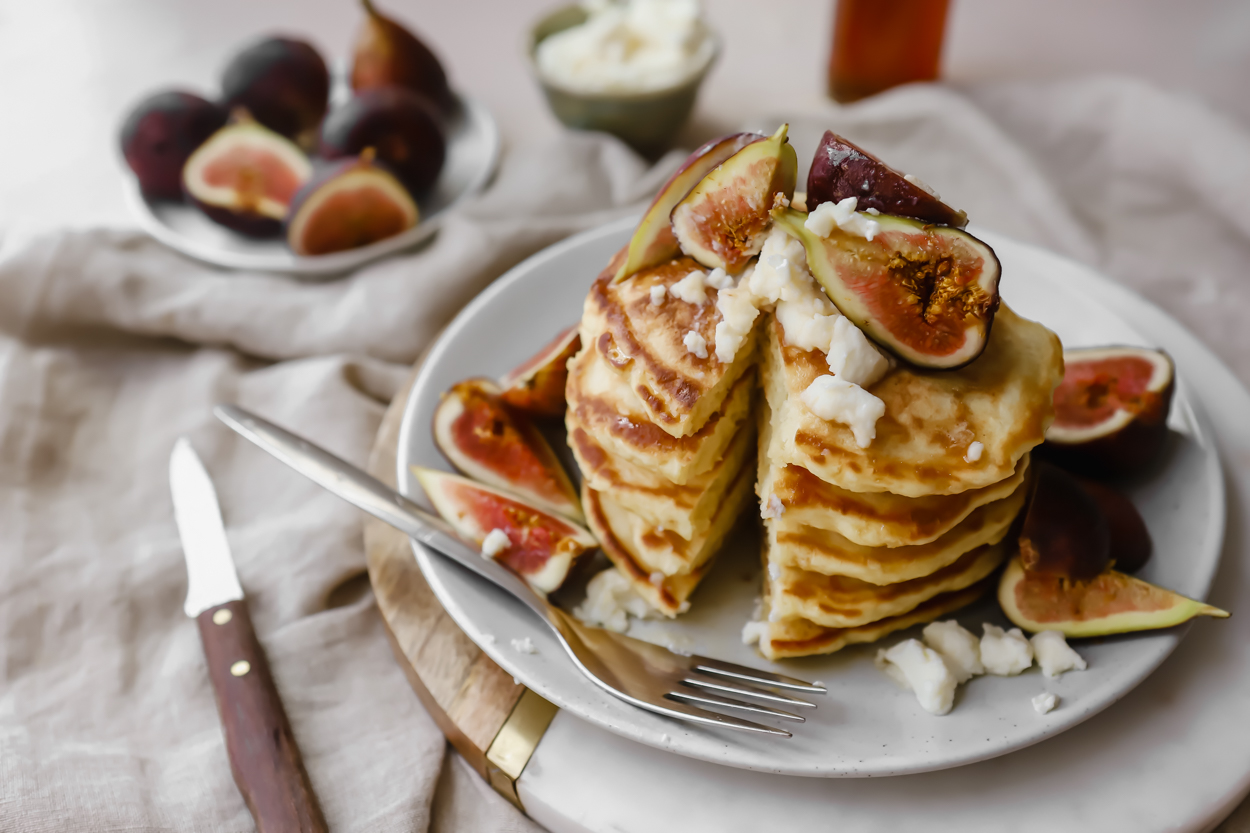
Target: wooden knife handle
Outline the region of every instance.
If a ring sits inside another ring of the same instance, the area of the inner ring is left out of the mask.
[[[254,818],[259,833],[322,832],[328,830],[311,786],[261,646],[257,639],[244,601],[238,600],[206,610],[197,619],[222,724],[234,779]]]

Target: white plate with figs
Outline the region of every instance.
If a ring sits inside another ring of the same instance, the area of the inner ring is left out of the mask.
[[[459,627],[502,667],[535,692],[578,717],[633,740],[682,755],[731,766],[790,775],[825,777],[876,777],[937,770],[975,762],[1020,749],[1075,726],[1116,702],[1157,668],[1181,641],[1188,627],[1073,642],[1089,668],[1049,679],[1035,666],[1017,677],[980,676],[959,688],[952,712],[939,717],[922,710],[914,694],[897,686],[873,662],[877,649],[919,635],[919,628],[894,634],[873,645],[851,647],[827,656],[769,663],[741,640],[742,627],[751,617],[760,588],[758,523],[745,517],[731,534],[718,561],[693,598],[690,611],[675,620],[632,620],[630,635],[691,652],[823,682],[829,690],[787,738],[712,730],[672,721],[634,708],[602,692],[576,669],[546,627],[521,604],[447,560],[414,546],[416,557],[437,596]],[[429,505],[409,465],[450,469],[432,438],[431,421],[441,393],[460,380],[480,376],[499,377],[579,319],[589,284],[631,235],[637,221],[631,218],[573,237],[534,256],[505,275],[460,313],[431,349],[407,402],[398,455],[398,483],[406,496]],[[1219,461],[1201,405],[1187,388],[1182,366],[1172,408],[1171,435],[1162,461],[1128,490],[1154,538],[1154,555],[1138,576],[1192,598],[1205,599],[1215,572],[1224,536],[1225,496]],[[1086,289],[1107,279],[1056,255],[977,228],[973,232],[995,249],[1003,267],[1002,295],[1017,313],[1047,325],[1070,347],[1114,344],[1152,346],[1149,339],[1092,297]],[[953,617],[979,636],[983,622],[1011,627],[991,595]],[[1057,696],[1058,706],[1040,715],[1030,701],[1046,691]],[[529,638],[536,653],[514,651],[511,640]]]
[[[213,265],[231,269],[287,274],[313,280],[333,278],[379,258],[415,247],[434,236],[448,210],[482,190],[493,175],[499,159],[500,138],[496,122],[483,104],[469,97],[459,96],[459,110],[446,126],[446,160],[434,186],[416,200],[420,214],[417,224],[401,233],[364,247],[315,256],[300,256],[291,251],[284,238],[250,239],[213,222],[194,206],[184,202],[148,200],[144,197],[134,176],[127,177],[126,194],[131,211],[141,228],[159,241],[182,254]]]

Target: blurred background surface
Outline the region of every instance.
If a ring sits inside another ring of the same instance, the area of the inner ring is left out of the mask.
[[[126,109],[152,88],[174,86],[212,93],[225,62],[241,42],[266,33],[287,32],[308,38],[334,60],[348,56],[361,15],[353,0],[42,0],[36,3],[1,0],[0,15],[0,113],[4,114],[0,143],[0,235],[58,225],[128,224],[115,133]],[[1250,2],[1230,0],[952,0],[942,66],[946,82],[960,84],[1106,73],[1137,76],[1167,89],[1189,92],[1250,126]],[[833,17],[832,0],[705,0],[706,17],[723,38],[724,52],[703,87],[695,114],[681,138],[688,145],[762,111],[776,113],[825,101],[826,72]],[[506,144],[528,143],[562,129],[547,107],[524,54],[526,33],[536,18],[556,4],[549,0],[392,0],[381,7],[411,27],[439,53],[456,88],[482,100],[498,118]]]

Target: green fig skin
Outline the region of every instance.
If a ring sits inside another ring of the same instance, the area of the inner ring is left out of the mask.
[[[1094,637],[1174,627],[1200,615],[1226,619],[1230,613],[1114,570],[1107,570],[1088,582],[1075,582],[1057,577],[1029,574],[1018,557],[1009,562],[1000,580],[998,597],[1001,608],[1011,622],[1024,630],[1035,633],[1045,630],[1059,631],[1069,638]]]

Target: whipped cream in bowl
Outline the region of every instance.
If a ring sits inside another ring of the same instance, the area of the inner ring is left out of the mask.
[[[568,127],[610,132],[644,155],[657,155],[667,149],[691,112],[700,83],[719,53],[719,40],[704,20],[698,0],[587,0],[580,4],[562,8],[541,19],[532,31],[530,52],[534,70],[555,116]]]

